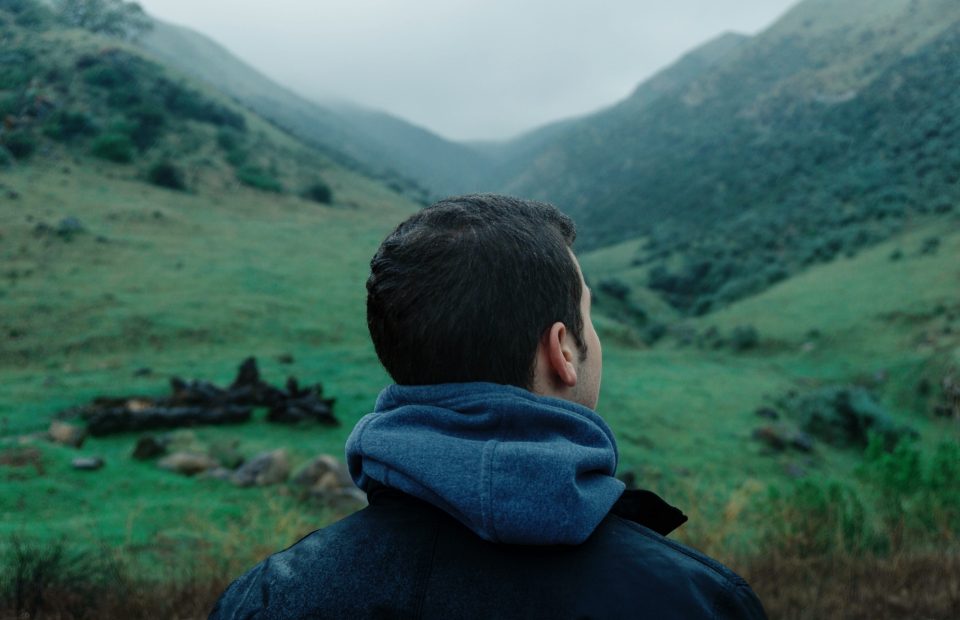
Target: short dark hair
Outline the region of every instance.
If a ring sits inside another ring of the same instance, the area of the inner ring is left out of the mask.
[[[583,287],[570,249],[577,235],[573,221],[550,204],[492,194],[478,194],[443,199],[406,219],[385,239],[371,261],[371,272],[367,282],[367,323],[378,357],[396,383],[406,385],[483,381],[531,388],[536,351],[541,336],[555,321],[564,323],[575,339],[582,359],[586,352],[580,303]]]

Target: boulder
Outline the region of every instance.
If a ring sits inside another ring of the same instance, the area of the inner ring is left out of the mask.
[[[295,485],[308,488],[313,488],[322,482],[322,486],[328,489],[345,487],[346,488],[353,488],[353,482],[345,466],[334,457],[327,454],[323,454],[316,457],[297,472],[291,481]]]
[[[200,473],[197,477],[203,479],[209,479],[225,481],[231,480],[234,473],[233,471],[224,467],[216,467]]]
[[[192,476],[205,471],[216,468],[219,465],[213,458],[206,454],[193,452],[175,452],[161,459],[157,463],[160,468],[187,476]]]
[[[288,479],[290,472],[290,464],[286,450],[280,449],[269,452],[262,453],[245,462],[242,466],[233,473],[232,480],[234,484],[241,487],[264,486],[281,483]]]
[[[96,456],[90,457],[79,457],[75,458],[71,461],[71,465],[74,469],[84,471],[93,471],[101,469],[105,463],[103,458]]]
[[[82,427],[57,420],[52,421],[48,430],[48,435],[51,441],[59,444],[76,448],[80,448],[83,444],[87,435],[87,431]]]

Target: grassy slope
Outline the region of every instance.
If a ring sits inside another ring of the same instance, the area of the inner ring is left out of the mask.
[[[248,453],[288,445],[298,461],[320,452],[339,453],[350,424],[369,407],[370,394],[386,381],[365,338],[361,311],[367,259],[390,226],[414,208],[372,183],[342,171],[336,183],[361,206],[355,209],[324,208],[295,198],[272,196],[241,188],[212,195],[185,195],[107,176],[88,165],[70,166],[69,174],[53,163],[25,166],[3,176],[4,186],[22,194],[18,200],[5,200],[0,209],[1,250],[8,268],[0,297],[0,314],[5,337],[0,346],[0,368],[6,388],[0,394],[4,445],[20,434],[46,429],[51,413],[99,394],[166,393],[166,377],[176,374],[228,383],[238,362],[247,355],[258,355],[268,379],[279,384],[291,373],[305,382],[322,381],[338,400],[337,412],[346,424],[334,430],[280,428],[259,423],[222,431],[200,431],[201,438],[236,437]],[[92,480],[67,468],[74,451],[44,447],[48,472],[26,484],[17,478],[29,469],[6,472],[2,493],[5,530],[40,523],[51,535],[91,527],[116,536],[119,526],[143,505],[164,507],[159,516],[195,509],[202,484],[163,474],[129,459],[132,437],[90,440],[81,453],[105,455],[109,466]],[[35,237],[30,231],[36,220],[54,223],[68,214],[80,218],[89,231],[71,241]],[[209,510],[231,505],[237,492],[224,488],[210,496]],[[281,367],[273,358],[282,352],[295,354],[295,364]],[[152,367],[153,375],[134,379],[134,369]]]

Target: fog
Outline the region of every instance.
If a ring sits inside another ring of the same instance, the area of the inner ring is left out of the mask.
[[[625,97],[640,82],[696,46],[727,30],[751,34],[763,29],[794,4],[796,0],[677,0],[667,3],[644,0],[522,0],[289,0],[259,1],[229,0],[140,0],[151,15],[203,32],[278,82],[314,100],[341,99],[390,112],[451,139],[502,139],[550,121],[590,112]]]

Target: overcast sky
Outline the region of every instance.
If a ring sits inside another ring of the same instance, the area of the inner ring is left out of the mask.
[[[471,0],[153,0],[139,1],[155,17],[190,27],[209,36],[275,80],[312,99],[337,97],[389,112],[453,139],[502,139],[550,121],[582,114],[615,102],[630,93],[637,84],[694,47],[727,30],[753,34],[768,26],[797,0]]]

